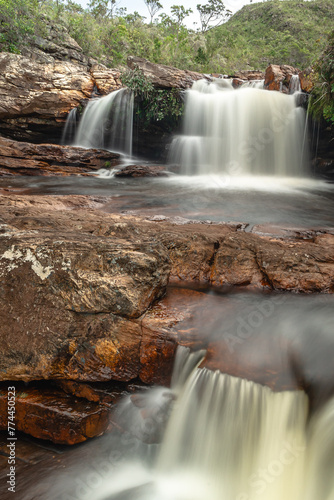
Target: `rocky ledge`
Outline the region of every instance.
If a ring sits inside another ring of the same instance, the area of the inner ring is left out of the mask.
[[[119,165],[120,161],[120,155],[109,151],[92,149],[88,150],[83,148],[48,144],[43,144],[39,145],[11,140],[0,137],[0,176],[24,175],[55,176],[82,175],[96,171],[103,168],[110,168]]]
[[[199,309],[196,301],[209,301],[205,309],[210,310],[210,296],[193,292],[178,292],[163,298],[168,284],[237,286],[247,290],[333,293],[334,287],[334,235],[324,231],[288,232],[262,227],[246,232],[241,224],[214,224],[158,218],[123,216],[108,213],[108,199],[84,197],[22,196],[10,194],[0,197],[0,272],[2,280],[0,314],[0,379],[15,385],[23,381],[32,384],[37,380],[60,381],[53,397],[49,387],[42,389],[34,387],[20,389],[19,414],[23,417],[20,429],[35,436],[73,444],[105,431],[110,424],[104,405],[114,400],[102,397],[84,384],[106,382],[112,384],[139,380],[145,383],[168,383],[177,343],[200,348],[192,322]],[[62,433],[56,425],[48,431],[46,416],[57,412],[57,399],[67,422]],[[223,368],[210,357],[207,366]],[[76,403],[60,391],[83,401]],[[48,410],[42,408],[43,390]]]

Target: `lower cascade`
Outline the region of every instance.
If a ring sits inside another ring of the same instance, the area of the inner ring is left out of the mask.
[[[99,491],[98,500],[201,500],[308,500],[334,500],[334,481],[331,469],[334,450],[334,401],[330,400],[317,414],[309,418],[307,395],[302,391],[285,391],[276,393],[267,387],[242,379],[198,367],[203,357],[203,352],[190,354],[188,348],[178,348],[171,391],[164,389],[145,392],[135,416],[129,412],[129,401],[125,403],[121,417],[127,416],[129,433],[138,435],[138,429],[143,428],[150,433],[158,423],[164,421],[167,412],[165,404],[172,406],[166,430],[157,454],[152,462],[143,463],[145,454],[141,445],[138,462],[126,460],[127,465],[106,482]],[[139,418],[146,415],[141,427]],[[152,399],[157,408],[152,409]]]
[[[272,175],[284,177],[306,176],[307,172],[308,157],[306,142],[306,114],[304,109],[297,106],[296,96],[298,92],[294,95],[285,95],[278,92],[261,89],[262,82],[252,84],[234,90],[230,81],[217,79],[212,84],[203,79],[195,82],[190,90],[186,91],[186,100],[182,134],[174,138],[170,151],[170,164],[181,164],[181,172],[186,175],[201,174],[227,174],[232,176],[257,175]]]
[[[91,100],[87,105],[78,125],[76,131],[73,143],[74,145],[89,148],[100,148],[122,153],[131,156],[132,152],[133,120],[133,104],[134,98],[132,93],[127,89],[120,89],[104,97]],[[68,119],[72,119],[71,114]],[[66,140],[63,136],[63,141]]]

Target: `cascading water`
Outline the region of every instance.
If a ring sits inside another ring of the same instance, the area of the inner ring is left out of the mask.
[[[289,87],[289,93],[292,94],[296,93],[297,92],[301,92],[301,85],[299,75],[292,75],[290,80]]]
[[[61,144],[65,145],[66,144],[70,144],[74,141],[77,130],[78,118],[78,110],[79,109],[75,108],[70,111],[70,112],[67,118],[63,133],[62,135]]]
[[[178,348],[171,392],[164,388],[165,393],[174,393],[174,398],[168,397],[172,410],[160,450],[152,466],[143,466],[144,458],[141,450],[141,463],[122,470],[102,487],[96,500],[194,500],[283,500],[334,500],[334,482],[331,471],[334,448],[333,428],[334,424],[334,400],[330,400],[309,422],[308,399],[303,391],[285,391],[276,393],[267,387],[242,379],[198,367],[204,352],[190,354],[187,348]],[[145,428],[151,430],[153,421],[162,422],[152,410],[140,400],[136,413],[147,420]],[[138,429],[137,416],[128,429]],[[148,402],[153,396],[143,395]],[[121,416],[128,413],[127,405]],[[162,410],[166,413],[165,402]]]
[[[74,141],[74,145],[89,148],[100,148],[123,153],[130,156],[132,155],[133,115],[133,108],[134,98],[132,92],[127,89],[120,89],[104,97],[92,100],[88,104],[80,121]]]
[[[248,86],[234,90],[230,81],[224,80],[217,80],[212,83],[201,80],[194,83],[192,89],[187,91],[183,127],[183,134],[175,137],[172,143],[170,153],[170,163],[181,165],[181,172],[186,175],[199,174],[227,174],[232,176],[257,175],[273,175],[283,177],[296,177],[306,175],[307,152],[304,146],[305,120],[305,110],[296,105],[295,97]]]

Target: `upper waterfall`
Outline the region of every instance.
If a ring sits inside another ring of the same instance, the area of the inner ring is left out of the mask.
[[[305,175],[307,168],[307,149],[305,142],[306,113],[302,108],[297,106],[295,97],[248,86],[235,90],[229,80],[216,80],[212,83],[201,80],[194,83],[192,88],[186,92],[186,100],[182,134],[175,137],[171,145],[170,162],[174,164],[180,164],[182,173],[187,174],[228,174],[233,176],[258,174],[259,175],[272,175],[293,177]]]

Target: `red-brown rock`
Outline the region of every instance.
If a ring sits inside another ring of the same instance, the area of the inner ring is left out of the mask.
[[[270,90],[281,91],[285,93],[289,93],[289,86],[290,80],[292,75],[299,75],[300,70],[291,66],[285,65],[280,65],[282,66],[272,64],[266,69],[265,76],[264,89]]]
[[[62,444],[76,444],[103,433],[109,425],[109,411],[105,406],[82,400],[77,400],[57,389],[27,388],[17,385],[15,403],[15,430],[24,432],[41,439],[45,439]],[[7,430],[7,386],[0,389],[0,430]]]
[[[75,147],[46,144],[37,145],[29,143],[14,141],[0,137],[0,176],[15,175],[32,175],[53,176],[58,175],[65,176],[89,173],[96,171],[102,168],[107,164],[108,168],[116,166],[120,163],[120,154],[109,152],[104,150],[88,149]]]

